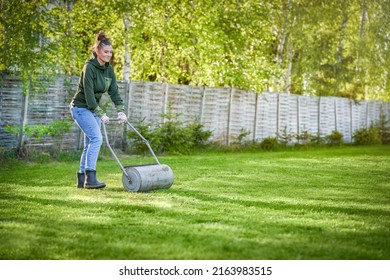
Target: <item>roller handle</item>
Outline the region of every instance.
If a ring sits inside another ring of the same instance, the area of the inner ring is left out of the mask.
[[[126,122],[128,126],[130,126],[133,131],[140,137],[147,146],[149,150],[154,158],[157,164],[160,165],[160,163],[150,145],[149,141],[143,137],[141,133],[127,120]],[[113,150],[110,146],[107,135],[106,128],[104,123],[102,123],[103,125],[103,129],[105,134],[106,142],[109,147],[110,151],[112,152],[114,156],[117,160],[120,165],[121,165],[115,154]],[[110,117],[110,121],[119,121],[119,119],[118,118],[112,119]],[[122,170],[124,170],[123,166],[122,165]]]
[[[106,143],[112,154],[116,160],[122,171],[126,176],[130,183],[132,183],[130,176],[127,173],[124,167],[121,163],[117,156],[116,155],[109,142],[107,134],[106,127],[105,123],[102,122],[103,129],[106,142]]]

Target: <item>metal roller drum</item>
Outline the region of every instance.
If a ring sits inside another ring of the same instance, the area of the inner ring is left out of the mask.
[[[123,173],[122,180],[123,185],[126,190],[132,192],[146,192],[158,189],[166,189],[170,187],[173,183],[174,177],[173,172],[169,166],[165,164],[153,164],[151,165],[130,166],[124,167],[126,172],[127,173]]]

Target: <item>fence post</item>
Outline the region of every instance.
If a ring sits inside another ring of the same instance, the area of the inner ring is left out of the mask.
[[[230,146],[230,134],[231,116],[232,106],[234,91],[235,93],[235,89],[233,88],[234,87],[230,88],[230,93],[228,106],[228,110],[227,127],[227,137],[226,142],[227,146]]]
[[[300,143],[300,95],[297,95],[297,137],[298,135],[297,139],[299,145]]]
[[[204,86],[201,94],[200,110],[199,113],[199,123],[202,124],[203,124],[204,111],[205,99],[205,88]]]
[[[320,130],[321,132],[321,96],[319,96],[318,101],[318,109],[317,126],[317,136],[319,142],[320,140],[321,134]]]
[[[258,105],[258,99],[259,101],[258,95],[257,93],[253,93],[255,94],[255,110],[254,117],[253,134],[253,142],[257,141],[256,140],[257,126],[257,121]]]
[[[335,97],[334,102],[334,109],[335,125],[335,130],[338,131],[338,124],[337,109],[337,100]]]
[[[352,99],[350,99],[350,143],[352,143],[353,139],[353,135],[352,137],[353,133],[353,106]]]
[[[279,126],[280,110],[280,95],[281,94],[277,93],[277,100],[276,111],[277,109],[276,116],[276,136],[279,141]]]
[[[166,121],[167,116],[166,116],[168,108],[168,97],[169,93],[168,90],[169,86],[168,83],[165,83],[164,97],[163,110],[163,123],[167,122]]]

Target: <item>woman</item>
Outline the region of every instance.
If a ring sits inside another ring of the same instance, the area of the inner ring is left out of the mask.
[[[102,136],[100,128],[101,122],[105,123],[109,123],[109,118],[99,105],[99,101],[104,93],[108,93],[118,113],[118,118],[119,122],[126,122],[127,118],[124,112],[125,110],[123,101],[119,94],[114,71],[110,63],[109,63],[113,53],[113,49],[109,39],[105,35],[101,30],[96,37],[95,43],[92,48],[92,57],[85,63],[79,79],[77,91],[71,102],[71,113],[73,118],[84,134],[84,149],[81,156],[80,164],[80,168],[77,174],[77,188],[97,189],[103,188],[107,185],[103,182],[99,182],[96,176],[96,165],[100,148],[102,144]]]

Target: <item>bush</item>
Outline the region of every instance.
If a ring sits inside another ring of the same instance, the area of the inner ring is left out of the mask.
[[[355,141],[355,143],[361,145],[382,144],[382,140],[381,138],[380,131],[377,125],[372,124],[369,128],[363,128],[359,129],[354,133],[353,137]]]
[[[195,148],[202,148],[208,145],[209,143],[209,139],[212,135],[212,131],[208,130],[204,130],[204,125],[196,122],[195,122],[186,127],[188,128],[190,133],[191,133],[191,138],[193,139],[193,143]]]
[[[0,165],[5,162],[11,160],[16,159],[16,153],[15,149],[8,150],[4,148],[0,147]]]
[[[281,130],[280,128],[279,139],[280,139],[279,141],[281,145],[286,146],[292,143],[293,141],[296,137],[295,133],[291,132],[291,130],[288,131],[287,128],[287,126],[284,126]]]
[[[158,139],[158,151],[161,153],[167,152],[172,153],[184,154],[189,153],[194,145],[195,139],[193,139],[192,131],[188,128],[183,126],[182,122],[169,120],[157,127],[155,132]]]
[[[384,114],[380,114],[380,118],[378,127],[382,142],[384,144],[390,143],[390,129],[389,122]]]
[[[43,163],[48,161],[57,154],[62,151],[63,147],[63,138],[64,134],[70,132],[73,123],[67,119],[61,119],[63,120],[52,121],[47,125],[39,124],[32,126],[28,124],[24,125],[23,129],[18,125],[14,125],[12,126],[8,125],[5,127],[5,131],[16,136],[19,136],[21,132],[26,136],[26,139],[22,146],[16,149],[16,157],[29,160],[36,161]],[[33,139],[33,141],[43,141],[45,137],[50,137],[50,138],[59,140],[59,145],[56,145],[55,149],[46,153],[27,146],[30,139]]]
[[[264,138],[260,144],[260,147],[264,150],[268,151],[270,150],[274,150],[278,145],[278,141],[277,137],[266,137],[268,138]]]
[[[336,130],[333,130],[331,134],[325,137],[326,143],[330,146],[340,146],[344,144],[344,140],[343,139],[344,135],[340,132]]]
[[[166,122],[157,126],[155,129],[151,129],[152,125],[142,122],[135,126],[135,127],[149,142],[155,152],[162,153],[166,152],[176,154],[174,153],[183,154],[189,153],[196,148],[200,148],[204,147],[208,144],[208,140],[212,134],[212,132],[203,129],[203,125],[195,122],[191,123],[186,126],[182,122],[173,120],[168,116]],[[136,153],[145,153],[149,150],[146,145],[134,131],[128,131],[126,135],[129,139],[130,145]]]
[[[309,131],[306,131],[306,130],[301,133],[296,135],[297,143],[296,145],[299,146],[307,147],[312,146],[313,143],[315,143],[315,136],[309,133]]]
[[[133,151],[136,153],[146,155],[149,151],[149,150],[147,146],[140,136],[133,130],[131,129],[126,132],[126,137],[128,141],[126,141],[126,143],[131,151]],[[157,142],[159,141],[154,132],[151,128],[151,124],[146,124],[144,119],[134,126],[137,130],[144,138],[148,140],[154,151],[154,147],[158,147],[159,143]]]
[[[240,131],[239,135],[236,136],[234,141],[233,144],[244,145],[249,141],[245,139],[249,136],[251,133],[251,131],[250,130],[246,130],[243,128],[241,128]]]

